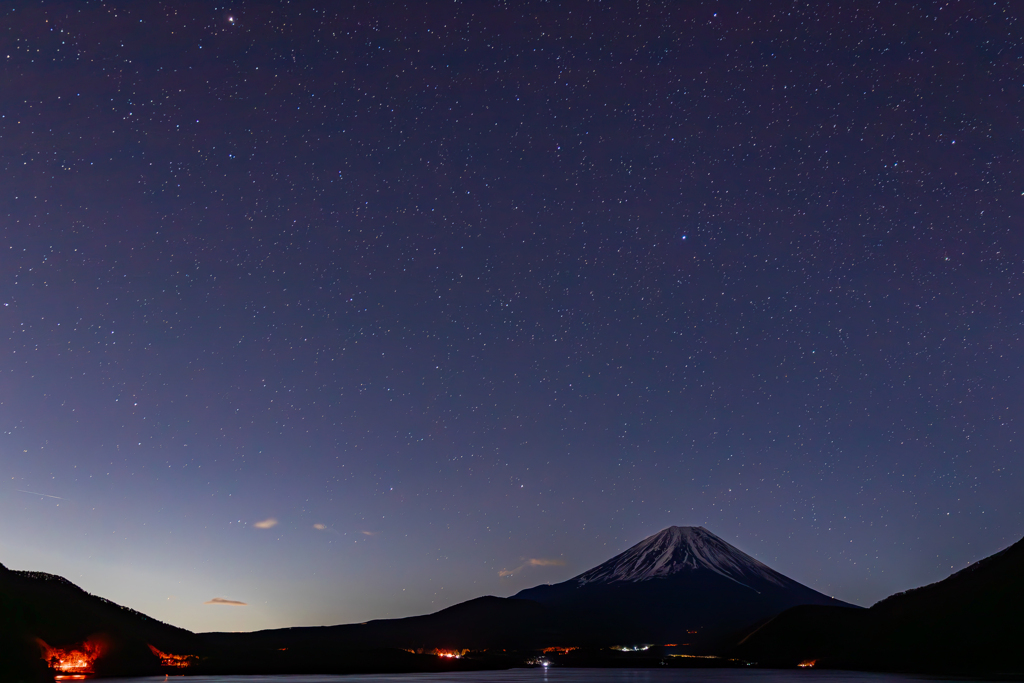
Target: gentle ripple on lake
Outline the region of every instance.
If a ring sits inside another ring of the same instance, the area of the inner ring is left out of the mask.
[[[947,681],[962,683],[964,679],[858,672],[817,670],[707,669],[629,669],[545,668],[537,667],[495,671],[439,673],[350,675],[236,676],[200,676],[178,677],[174,683],[632,683],[911,683],[917,681],[940,683]],[[165,681],[164,677],[148,677],[144,678],[93,679],[88,683],[156,683]]]

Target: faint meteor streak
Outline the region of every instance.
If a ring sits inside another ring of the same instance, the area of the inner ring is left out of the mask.
[[[33,495],[36,495],[55,499],[60,500],[69,500],[64,498],[47,494],[18,489],[17,492],[21,492]]]

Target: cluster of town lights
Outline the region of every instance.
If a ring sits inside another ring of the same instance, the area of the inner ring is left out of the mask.
[[[65,648],[52,647],[40,639],[36,639],[47,664],[55,673],[56,680],[82,679],[95,673],[94,664],[106,649],[98,638],[93,638],[83,642],[79,647]],[[198,661],[199,657],[195,655],[182,655],[166,653],[149,644],[150,651],[159,659],[163,667],[180,669],[187,668]],[[429,654],[448,659],[459,659],[468,653],[469,649],[436,649],[426,650],[420,649],[408,651],[424,654]],[[578,647],[548,647],[542,649],[545,655],[559,654],[564,655],[578,649]],[[612,649],[627,652],[641,652],[649,649],[653,646],[645,645],[613,646]],[[718,657],[706,655],[673,654],[669,657],[677,657],[718,659]],[[809,659],[799,662],[798,668],[814,668],[818,660]],[[539,659],[532,662],[547,667],[552,663],[546,659]],[[664,647],[674,647],[676,644],[669,644]]]
[[[197,661],[198,657],[194,655],[181,655],[165,653],[151,645],[149,645],[150,650],[159,658],[162,666],[174,668],[187,668]]]
[[[41,639],[37,639],[37,643],[42,651],[42,655],[48,666],[58,674],[64,674],[60,678],[79,677],[94,673],[94,664],[96,660],[103,652],[104,648],[98,640],[91,639],[84,642],[80,648],[61,648],[51,647]]]
[[[41,639],[37,639],[43,658],[58,680],[82,679],[95,673],[95,663],[107,649],[100,638],[94,637],[74,647],[52,647]],[[164,667],[181,669],[189,667],[199,659],[196,655],[186,655],[168,654],[150,645],[150,649]]]

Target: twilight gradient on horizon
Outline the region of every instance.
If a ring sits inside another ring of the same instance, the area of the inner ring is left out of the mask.
[[[410,3],[13,2],[0,9],[0,360],[0,561],[12,568],[58,572],[87,590],[196,631],[333,623],[427,612],[482,594],[504,595],[585,571],[667,525],[700,525],[797,581],[860,605],[946,575],[1024,536],[1021,489],[1022,341],[1022,25],[1013,3],[801,5],[777,2],[493,2]]]

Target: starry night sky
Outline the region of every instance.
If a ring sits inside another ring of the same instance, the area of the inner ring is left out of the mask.
[[[665,526],[699,524],[792,578],[859,605],[939,578],[1023,536],[1024,322],[1024,27],[1014,2],[719,2],[464,0],[451,2],[76,2],[4,2],[0,24],[0,551],[5,566],[59,573],[92,592],[186,628],[235,630],[359,621],[429,612],[483,594],[504,595],[582,572]],[[216,597],[248,605],[203,604]]]

